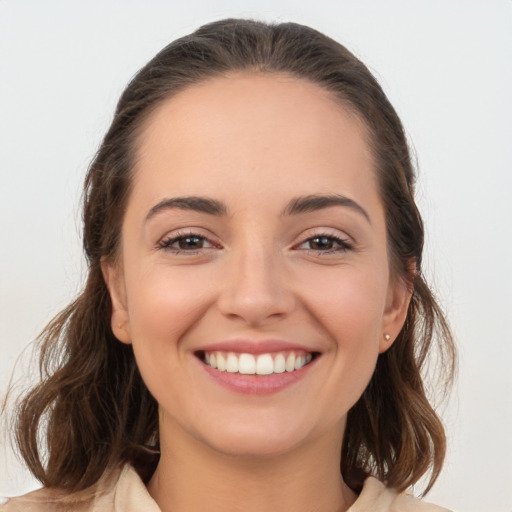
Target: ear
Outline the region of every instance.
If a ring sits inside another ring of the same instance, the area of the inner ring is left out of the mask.
[[[112,331],[116,338],[120,341],[127,344],[131,344],[131,338],[129,326],[129,318],[127,306],[125,286],[122,269],[119,264],[111,262],[104,258],[101,262],[101,269],[111,300],[112,305],[111,320],[111,325]]]
[[[379,353],[383,353],[390,348],[404,325],[407,315],[409,305],[412,295],[412,284],[399,277],[395,277],[390,281],[386,303],[386,307],[383,318],[382,335],[379,344]]]

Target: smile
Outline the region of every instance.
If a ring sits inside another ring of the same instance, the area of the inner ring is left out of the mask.
[[[235,373],[243,375],[266,375],[279,374],[287,372],[293,372],[299,370],[312,361],[314,354],[303,351],[292,351],[257,354],[214,351],[206,352],[200,353],[200,357],[205,364],[212,368],[222,372]]]

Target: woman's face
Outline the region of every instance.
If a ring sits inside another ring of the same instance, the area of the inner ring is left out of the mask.
[[[379,353],[387,349],[402,326],[409,297],[403,285],[390,279],[384,213],[378,193],[373,162],[362,123],[327,92],[312,83],[283,75],[238,73],[190,87],[159,106],[146,121],[139,139],[133,187],[122,227],[122,258],[118,266],[103,265],[113,302],[112,328],[121,341],[132,344],[141,375],[160,406],[162,438],[182,439],[186,436],[224,453],[252,456],[279,454],[330,435],[340,443],[347,411],[359,398],[370,379]]]

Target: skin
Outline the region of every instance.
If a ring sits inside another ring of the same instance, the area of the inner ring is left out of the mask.
[[[360,396],[371,378],[379,353],[388,349],[403,325],[410,296],[401,280],[391,278],[387,251],[385,221],[364,124],[319,86],[286,75],[237,73],[190,87],[160,105],[145,122],[139,139],[133,189],[123,222],[120,262],[104,262],[103,269],[113,302],[112,328],[119,341],[131,343],[143,378],[160,406],[161,461],[147,488],[164,512],[192,511],[346,510],[356,498],[339,475],[341,447],[347,412]],[[265,340],[271,338],[299,343],[320,354],[303,378],[279,392],[263,396],[240,394],[215,383],[205,371],[195,353],[203,344],[234,339]],[[357,203],[368,217],[355,207],[339,205],[291,215],[282,214],[293,198],[303,196],[340,194]],[[164,208],[147,218],[149,211],[167,198],[203,196],[223,202],[228,213],[217,215],[180,208]],[[188,246],[182,238],[192,234],[200,238]],[[328,237],[320,246],[318,236]]]

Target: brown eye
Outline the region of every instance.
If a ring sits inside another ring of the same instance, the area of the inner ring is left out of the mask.
[[[313,238],[308,241],[309,243],[310,249],[317,250],[332,250],[334,247],[334,241],[331,237],[322,236]]]
[[[180,235],[167,238],[161,241],[157,246],[161,249],[177,252],[188,252],[192,253],[204,249],[212,248],[213,244],[208,239],[203,236],[194,234],[186,234]]]
[[[317,235],[306,240],[300,244],[298,248],[320,253],[335,253],[348,251],[353,248],[350,242],[348,241],[332,235]]]
[[[204,238],[195,236],[187,236],[189,237],[178,238],[175,242],[180,250],[195,250],[203,248],[204,244]]]

